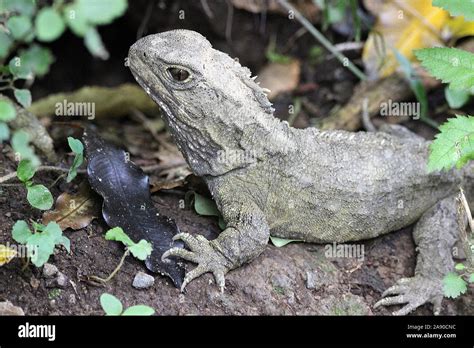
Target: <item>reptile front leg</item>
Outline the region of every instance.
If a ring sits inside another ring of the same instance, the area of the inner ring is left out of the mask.
[[[251,201],[241,202],[232,201],[223,205],[222,210],[224,219],[227,223],[226,229],[214,240],[210,241],[200,235],[195,237],[187,233],[180,233],[174,237],[183,241],[190,250],[178,248],[173,248],[164,253],[162,257],[163,260],[171,256],[179,257],[197,264],[198,266],[186,274],[181,288],[182,292],[187,284],[194,279],[207,272],[213,273],[217,284],[222,292],[225,286],[225,275],[228,271],[238,267],[256,257],[264,250],[269,238],[269,227],[262,211]]]
[[[435,315],[440,313],[443,296],[443,288],[442,279],[446,274],[454,269],[454,263],[452,257],[452,249],[458,238],[459,230],[465,226],[459,226],[457,215],[457,202],[455,196],[451,196],[439,202],[424,214],[415,227],[413,234],[418,252],[417,263],[414,277],[400,279],[397,284],[389,288],[381,295],[385,297],[376,303],[375,307],[407,303],[404,307],[392,314],[397,315],[405,315],[422,305],[429,302],[433,304],[433,311]]]

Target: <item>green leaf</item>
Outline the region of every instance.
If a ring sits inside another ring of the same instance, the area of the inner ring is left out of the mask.
[[[94,27],[90,27],[87,31],[84,37],[84,43],[86,47],[92,55],[101,59],[106,60],[109,58],[109,52],[107,51],[98,31]]]
[[[2,122],[0,122],[0,143],[1,143],[6,140],[8,140],[10,134],[9,129],[6,123]]]
[[[465,265],[461,263],[459,263],[455,265],[455,269],[459,271],[461,271],[465,269],[466,269]]]
[[[54,62],[54,58],[50,50],[37,44],[30,46],[26,51],[22,51],[20,57],[35,75],[41,77],[48,73],[50,65]]]
[[[66,23],[73,33],[80,37],[84,37],[87,32],[92,26],[87,20],[87,17],[83,13],[77,3],[72,3],[65,6],[63,11],[63,15]]]
[[[15,56],[10,60],[9,64],[9,68],[14,77],[22,79],[27,79],[32,77],[33,73],[31,67],[24,63],[24,62],[21,57]]]
[[[48,261],[50,256],[54,253],[54,249],[55,245],[53,241],[42,233],[36,233],[27,239],[27,247],[30,253],[31,261],[35,266],[40,267],[44,265]]]
[[[42,231],[44,235],[51,239],[54,243],[55,245],[59,243],[61,239],[62,235],[62,231],[60,227],[56,222],[52,221],[53,222],[48,223],[48,225],[43,228]]]
[[[474,9],[473,2],[469,0],[433,0],[433,6],[441,7],[449,12],[453,16],[462,16],[468,21],[474,21]]]
[[[13,16],[8,19],[6,25],[14,39],[21,40],[25,38],[31,29],[32,25],[31,20],[28,16],[22,15],[18,16]]]
[[[452,298],[456,298],[467,291],[467,284],[461,276],[455,273],[451,272],[444,277],[443,282],[443,286],[444,296]]]
[[[194,193],[194,206],[195,210],[199,215],[208,216],[219,216],[220,214],[214,201],[197,193]]]
[[[28,238],[32,236],[33,235],[29,228],[27,224],[24,220],[17,220],[12,229],[12,236],[15,241],[21,244],[26,244]]]
[[[70,242],[63,234],[61,229],[56,222],[51,222],[46,226],[39,224],[38,230],[42,230],[42,232],[37,232],[27,239],[27,247],[31,254],[31,261],[35,266],[40,267],[49,260],[49,258],[54,252],[55,245],[61,244],[65,245],[69,252]]]
[[[447,86],[444,91],[445,93],[445,97],[447,101],[450,108],[456,109],[460,108],[465,105],[468,101],[471,95],[469,91],[465,90],[455,90]]]
[[[72,137],[68,137],[68,143],[72,151],[76,154],[83,154],[84,147],[81,141]]]
[[[128,236],[123,230],[123,229],[119,227],[115,227],[109,230],[108,230],[105,236],[106,241],[107,240],[111,240],[118,241],[122,242],[125,246],[129,247],[135,244]]]
[[[27,199],[30,204],[34,207],[41,210],[48,210],[52,208],[53,202],[53,198],[51,192],[43,185],[34,185],[27,187]]]
[[[300,240],[285,239],[277,237],[270,236],[270,239],[273,245],[277,247],[282,247],[292,242],[297,242]]]
[[[471,273],[468,279],[469,283],[474,283],[474,273]]]
[[[12,12],[22,14],[30,17],[34,14],[36,7],[35,0],[3,0],[1,1],[0,2],[0,10],[3,8],[4,11]]]
[[[156,311],[152,308],[148,306],[144,305],[137,305],[127,308],[122,314],[122,316],[150,316],[154,314]]]
[[[59,12],[55,9],[51,7],[46,7],[41,9],[36,17],[35,23],[35,27],[36,33],[38,40],[48,42],[54,41],[61,36],[65,29],[65,25],[64,21]]]
[[[2,31],[0,31],[0,58],[6,58],[7,54],[8,56],[9,51],[12,46],[13,42],[12,38],[6,33]]]
[[[0,121],[5,122],[6,122],[13,120],[16,116],[16,111],[12,103],[7,100],[0,100]]]
[[[28,89],[16,89],[15,87],[14,91],[14,95],[16,99],[24,108],[29,108],[27,107],[31,106],[31,102],[32,98],[31,93]]]
[[[122,304],[118,298],[110,294],[106,293],[105,293],[101,295],[100,300],[101,305],[106,314],[107,315],[112,316],[116,316],[121,314],[123,310],[123,308]]]
[[[34,175],[37,167],[34,166],[31,161],[27,159],[24,159],[20,161],[20,162],[17,169],[17,177],[21,180],[19,181],[25,182],[31,179]]]
[[[67,237],[63,235],[61,228],[56,222],[53,221],[48,223],[48,224],[43,230],[44,235],[48,237],[53,241],[55,245],[63,245],[69,253],[70,251],[70,241]]]
[[[454,48],[448,48],[436,47],[434,48],[428,48],[414,51],[415,55],[422,63],[422,64],[432,75],[446,83],[450,83],[450,88],[454,89],[469,90],[474,86],[474,54],[466,51]]]
[[[86,17],[90,23],[101,25],[106,24],[110,24],[114,19],[123,15],[127,8],[127,0],[99,0],[101,1],[93,0],[77,0],[76,2],[78,10],[80,11],[82,15]]]
[[[291,62],[292,58],[289,56],[284,55],[273,51],[267,51],[266,53],[266,57],[268,60],[269,61],[273,63],[285,64],[289,64]]]
[[[428,171],[431,172],[437,170],[450,169],[454,166],[461,168],[474,153],[474,125],[474,118],[456,115],[458,117],[449,119],[447,122],[440,126],[440,132],[430,146],[430,153],[428,163]]]
[[[70,241],[67,237],[63,235],[64,236],[59,237],[57,241],[57,244],[62,245],[64,246],[66,250],[70,253]]]
[[[13,133],[11,140],[11,144],[13,149],[19,156],[19,160],[26,159],[30,160],[34,166],[39,166],[40,162],[39,158],[35,154],[32,147],[28,145],[29,141],[29,134],[22,130],[18,130]]]
[[[71,182],[76,176],[77,174],[77,170],[83,162],[83,152],[84,148],[83,145],[80,140],[78,140],[72,137],[68,137],[68,143],[71,149],[75,154],[75,157],[72,165],[68,173],[67,180],[67,182]]]
[[[143,261],[149,256],[150,256],[153,249],[152,244],[143,239],[138,243],[130,246],[129,249],[132,255],[138,259]]]

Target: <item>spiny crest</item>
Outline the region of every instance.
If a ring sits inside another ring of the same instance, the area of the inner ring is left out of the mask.
[[[232,58],[227,54],[216,50],[222,59],[225,65],[232,70],[242,83],[244,83],[252,92],[256,100],[266,113],[273,114],[274,109],[266,94],[270,90],[261,88],[254,80],[251,76],[251,72],[248,68],[241,65],[238,60]]]

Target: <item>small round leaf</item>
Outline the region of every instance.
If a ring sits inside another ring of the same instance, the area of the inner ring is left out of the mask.
[[[155,310],[152,308],[148,306],[144,305],[137,305],[128,308],[121,314],[124,316],[150,316],[154,314]]]
[[[58,11],[51,7],[47,7],[40,10],[36,18],[35,23],[35,27],[36,33],[38,40],[48,42],[55,40],[62,35],[65,29],[65,24],[63,19]]]
[[[6,123],[2,122],[0,122],[0,143],[8,139],[10,134],[9,128],[8,127]]]
[[[31,179],[34,175],[36,171],[36,168],[30,160],[23,159],[20,162],[17,169],[17,176],[22,182],[26,182]]]
[[[0,100],[0,121],[5,122],[12,120],[16,117],[16,111],[12,103],[6,100]]]
[[[13,42],[12,38],[7,34],[1,31],[0,32],[0,58],[5,58],[8,54]]]
[[[53,205],[53,199],[52,195],[48,189],[43,185],[34,185],[27,188],[27,199],[30,204],[34,207],[41,210],[50,210]]]
[[[15,241],[21,244],[26,244],[28,238],[33,235],[32,234],[27,224],[24,220],[18,220],[14,225],[12,229],[12,236]]]
[[[119,299],[112,295],[107,293],[105,293],[101,295],[100,300],[101,305],[106,314],[111,316],[114,315],[119,315],[123,312],[123,308],[122,304]]]
[[[8,29],[9,29],[11,34],[14,38],[18,40],[23,39],[26,37],[32,26],[31,20],[29,17],[21,15],[22,16],[13,16],[9,18],[6,24]]]
[[[31,102],[32,98],[31,93],[28,89],[15,89],[14,91],[14,95],[16,99],[24,108],[29,108],[27,107],[31,106]]]

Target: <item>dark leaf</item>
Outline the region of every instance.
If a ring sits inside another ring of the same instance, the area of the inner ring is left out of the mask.
[[[161,257],[164,252],[172,247],[183,247],[182,243],[172,241],[172,237],[180,231],[174,221],[158,212],[152,202],[149,189],[149,178],[143,173],[141,169],[127,159],[126,153],[106,142],[89,127],[84,132],[83,138],[86,151],[88,180],[92,188],[103,197],[104,201],[102,211],[103,217],[110,227],[121,227],[134,242],[144,239],[153,244],[153,250],[151,256],[146,259],[145,264],[149,270],[169,276],[177,287],[181,286],[184,276],[184,270],[174,259],[167,262],[162,262]]]

